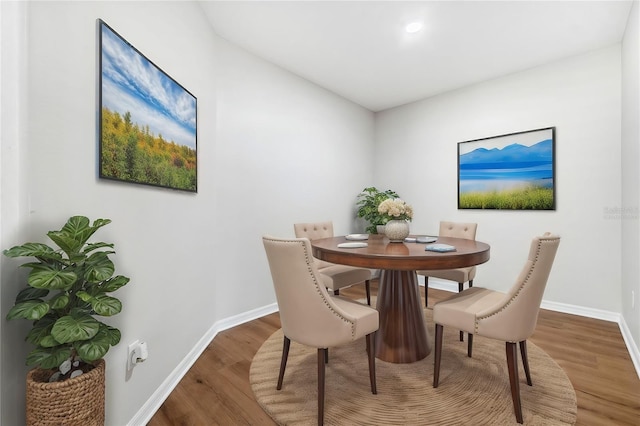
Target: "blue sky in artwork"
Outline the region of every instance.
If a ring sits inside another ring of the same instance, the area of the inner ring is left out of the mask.
[[[196,98],[165,74],[153,64],[109,29],[106,25],[102,25],[102,106],[123,115],[128,111],[131,115],[131,120],[142,129],[149,125],[150,132],[157,136],[162,135],[164,140],[196,149]]]

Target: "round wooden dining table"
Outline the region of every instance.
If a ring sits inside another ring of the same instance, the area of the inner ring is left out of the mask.
[[[338,244],[350,242],[343,236],[313,240],[311,242],[314,257],[327,262],[380,270],[379,288],[376,307],[379,312],[379,329],[376,336],[376,357],[381,360],[394,363],[411,363],[424,358],[430,354],[431,346],[428,331],[425,325],[416,270],[451,269],[476,265],[488,262],[490,255],[490,246],[482,242],[458,238],[438,237],[437,243],[455,246],[455,251],[442,253],[424,250],[427,244],[411,242],[391,242],[383,235],[371,234],[366,242],[367,247],[355,248],[339,248]]]

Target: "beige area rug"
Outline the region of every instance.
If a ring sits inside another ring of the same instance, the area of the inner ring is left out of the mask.
[[[329,363],[326,367],[325,400],[325,425],[516,425],[509,385],[504,342],[474,336],[473,359],[466,356],[466,342],[459,342],[458,330],[445,328],[439,388],[433,389],[433,351],[426,359],[410,364],[395,364],[376,360],[377,395],[371,395],[364,338],[347,346],[329,349]],[[282,389],[276,390],[283,339],[282,330],[278,330],[259,349],[252,362],[250,372],[250,383],[258,403],[280,425],[317,425],[317,350],[292,342]],[[533,386],[527,386],[520,358],[519,365],[520,388],[525,425],[570,425],[576,422],[577,409],[575,392],[566,374],[555,361],[533,343],[528,342],[528,350]],[[430,309],[424,312],[433,344],[433,324]]]

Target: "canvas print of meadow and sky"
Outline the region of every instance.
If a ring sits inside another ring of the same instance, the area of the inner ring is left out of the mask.
[[[541,129],[458,143],[458,209],[465,209],[551,210],[555,210],[555,188],[554,157],[555,127]]]
[[[100,45],[100,177],[110,179],[188,191],[197,192],[197,106],[195,97],[155,65],[121,37],[103,21],[99,21]]]

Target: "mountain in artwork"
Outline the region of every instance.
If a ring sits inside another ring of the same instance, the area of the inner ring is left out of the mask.
[[[511,144],[501,148],[491,148],[493,149],[480,148],[460,156],[459,160],[461,169],[467,169],[514,168],[529,167],[552,163],[553,153],[553,143],[551,139],[547,139],[530,146],[526,146],[516,143]]]

